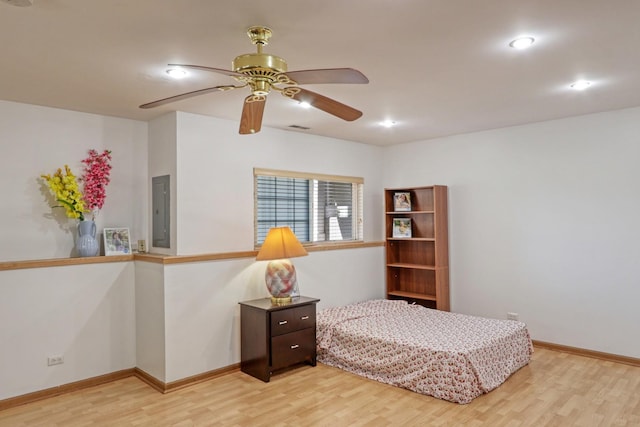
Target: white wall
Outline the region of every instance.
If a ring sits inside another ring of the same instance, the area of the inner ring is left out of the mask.
[[[382,239],[380,210],[382,205],[380,165],[381,161],[381,149],[375,146],[267,128],[254,135],[238,135],[237,122],[193,114],[178,112],[177,151],[177,219],[178,241],[177,253],[181,255],[204,253],[252,250],[254,246],[254,202],[253,167],[314,173],[364,177],[365,181],[365,211],[368,215],[365,222],[364,235],[367,241]]]
[[[165,299],[164,274],[164,268],[163,264],[135,261],[135,319],[136,341],[136,367],[159,380],[165,382],[166,378]]]
[[[10,102],[0,101],[0,192],[3,202],[0,208],[0,262],[75,257],[74,246],[77,221],[68,219],[60,209],[50,209],[47,186],[39,178],[41,174],[51,174],[68,163],[77,177],[81,175],[82,167],[81,161],[87,157],[89,149],[112,150],[113,158],[111,176],[105,205],[96,220],[99,233],[105,227],[116,226],[129,227],[133,239],[146,238],[147,218],[140,212],[146,212],[147,146],[147,123]],[[0,271],[0,399],[28,393],[136,366],[134,300],[134,263],[108,263],[59,267]],[[47,356],[64,356],[64,365],[47,367]]]
[[[449,185],[449,211],[451,291],[452,311],[504,318],[508,311],[517,312],[528,325],[534,339],[633,357],[640,357],[640,343],[638,339],[640,288],[640,229],[637,218],[640,211],[640,169],[637,164],[640,157],[640,109],[636,108],[400,145],[386,149],[385,187],[438,184]]]
[[[110,148],[113,156],[111,178],[104,207],[96,219],[99,234],[103,227],[129,227],[133,239],[146,238],[147,219],[138,212],[146,212],[147,142],[147,123],[10,102],[0,100],[0,193],[4,202],[0,205],[0,228],[2,232],[2,243],[0,247],[0,261],[64,258],[75,256],[74,249],[77,221],[65,217],[63,209],[51,209],[49,202],[49,191],[40,174],[52,174],[67,163],[77,177],[82,175],[82,160],[88,157],[88,150],[93,148],[99,151]]]
[[[152,207],[152,177],[170,175],[170,198],[171,202],[170,215],[170,248],[153,247],[152,218],[152,212],[145,212],[145,217],[149,216],[149,225],[148,234],[149,238],[148,245],[150,252],[168,255],[177,255],[177,225],[176,221],[177,211],[176,201],[177,187],[177,132],[176,113],[168,113],[149,122],[149,138],[148,163],[149,173],[147,185],[148,203]]]
[[[228,261],[201,262],[186,264],[169,265],[165,267],[166,347],[166,376],[158,379],[169,382],[232,365],[240,362],[240,342],[239,301],[268,297],[264,276],[267,262],[258,262],[250,258]],[[318,308],[328,307],[377,298],[384,298],[384,247],[313,252],[308,256],[294,259],[301,295],[319,298]]]
[[[44,259],[73,256],[73,221],[52,216],[37,178],[42,173],[50,173],[67,163],[78,172],[89,148],[113,150],[112,182],[108,188],[106,205],[97,220],[99,230],[106,226],[129,226],[134,240],[143,237],[150,243],[150,177],[170,173],[172,182],[172,244],[167,254],[227,252],[253,250],[253,167],[360,176],[365,178],[365,240],[381,240],[381,148],[372,146],[270,129],[252,137],[238,135],[236,123],[183,113],[172,113],[147,123],[0,101],[0,136],[9,142],[0,147],[0,187],[10,202],[0,209],[0,228],[4,237],[0,249],[0,261]],[[239,362],[238,300],[268,296],[264,285],[264,264],[251,259],[242,259],[163,266],[144,262],[115,263],[32,269],[0,271],[0,385],[0,399],[11,397],[136,366],[165,383]],[[335,305],[384,296],[383,247],[312,253],[296,260],[302,293],[320,298],[322,305]],[[63,366],[46,367],[46,357],[61,354],[66,358]],[[231,209],[219,209],[221,201],[230,203]]]
[[[365,241],[381,240],[382,206],[380,163],[382,149],[374,146],[266,128],[256,135],[238,135],[236,122],[179,112],[177,116],[176,190],[171,197],[177,207],[177,243],[171,247],[180,255],[253,250],[254,199],[253,167],[364,177],[365,182]],[[265,263],[249,259],[204,262],[165,266],[164,274],[166,369],[163,381],[170,382],[239,362],[239,301],[268,296],[264,282]],[[302,294],[322,299],[320,306],[337,305],[377,297],[384,298],[383,247],[311,253],[308,257],[295,259]],[[150,135],[157,135],[155,120],[150,125]]]
[[[0,271],[0,400],[134,367],[136,366],[134,299],[134,266],[132,262],[123,262],[46,268]],[[47,358],[51,356],[64,356],[64,364],[47,367]]]
[[[147,175],[147,123],[0,101],[0,175],[0,187],[6,201],[0,210],[0,261],[69,257],[74,242],[47,207],[36,177],[73,161],[79,163],[89,148],[114,150],[113,179],[97,226],[131,226],[134,240],[147,231],[149,177],[167,172],[176,174],[176,231],[180,237],[173,251],[184,254],[253,250],[253,167],[360,176],[365,178],[365,241],[380,241],[383,235],[382,188],[435,184],[449,185],[452,307],[455,311],[504,318],[507,311],[517,311],[536,339],[640,358],[640,343],[634,339],[640,319],[636,306],[640,296],[636,215],[639,208],[640,173],[637,168],[640,109],[632,109],[383,148],[271,129],[252,136],[239,136],[235,123],[180,112],[151,122]],[[265,296],[261,264],[249,259],[161,266],[138,262],[0,271],[0,399],[136,366],[166,383],[238,362],[238,301]],[[302,294],[321,298],[320,308],[384,296],[383,247],[359,249],[319,252],[295,260]],[[46,368],[46,356],[63,351],[66,364]],[[176,143],[175,165],[171,164],[171,141]],[[220,203],[234,207],[220,210]]]

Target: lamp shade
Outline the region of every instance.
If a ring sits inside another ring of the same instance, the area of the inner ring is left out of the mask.
[[[289,258],[308,255],[307,251],[303,247],[289,227],[277,227],[271,229],[267,235],[256,259],[260,261],[269,261],[266,268],[265,279],[266,286],[271,296],[271,300],[273,304],[286,304],[292,301],[292,294],[297,292],[297,277],[295,268]]]
[[[285,259],[297,257],[309,255],[290,228],[286,227],[277,227],[270,229],[256,257],[256,261]]]

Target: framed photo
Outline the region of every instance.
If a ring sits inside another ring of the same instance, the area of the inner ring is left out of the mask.
[[[393,233],[392,237],[397,238],[408,238],[412,237],[411,219],[407,218],[393,218]]]
[[[394,195],[394,211],[411,211],[411,197],[409,192],[395,192]]]
[[[131,254],[131,248],[129,230],[128,228],[105,228],[103,232],[105,245],[105,255],[126,255]]]

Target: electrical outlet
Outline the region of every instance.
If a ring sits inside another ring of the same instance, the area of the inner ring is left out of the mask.
[[[48,366],[50,366],[62,364],[64,363],[64,357],[60,355],[56,355],[58,356],[51,356],[47,358],[47,362]]]
[[[514,312],[508,312],[507,315],[507,319],[510,320],[519,320],[519,314]]]

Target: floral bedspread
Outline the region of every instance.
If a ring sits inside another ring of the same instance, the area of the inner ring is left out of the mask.
[[[351,305],[320,310],[317,315],[317,356],[319,361],[327,365],[340,368],[368,378],[453,402],[464,404],[502,384],[512,373],[529,363],[533,348],[526,324],[516,321],[484,318],[429,309],[418,305],[410,305],[404,301],[373,300]]]

